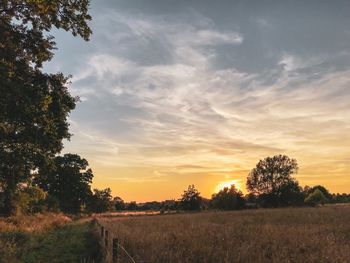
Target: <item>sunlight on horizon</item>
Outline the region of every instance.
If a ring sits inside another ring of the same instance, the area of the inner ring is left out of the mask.
[[[231,184],[230,179],[246,195],[245,178],[259,161],[269,156],[283,154],[297,160],[300,168],[296,178],[301,186],[321,184],[334,193],[347,192],[350,187],[349,173],[350,169],[350,88],[350,50],[348,28],[350,18],[347,14],[331,13],[326,6],[276,4],[267,9],[258,0],[244,6],[231,0],[214,5],[212,1],[177,1],[175,5],[157,3],[162,1],[117,1],[94,1],[91,7],[94,19],[90,22],[94,33],[88,45],[83,45],[67,34],[57,34],[55,41],[59,50],[51,62],[44,65],[48,72],[60,71],[74,76],[70,88],[73,96],[79,96],[81,101],[69,117],[71,140],[65,140],[63,153],[76,153],[87,159],[94,174],[93,187],[110,188],[114,194],[131,201],[147,201],[177,198],[189,184],[194,184],[204,197],[210,197],[213,192]],[[321,25],[309,16],[315,12],[326,21]],[[347,10],[349,5],[338,4],[340,10]],[[292,14],[303,14],[297,19]]]
[[[214,192],[216,193],[225,188],[225,187],[229,188],[232,186],[230,185],[235,185],[236,189],[242,191],[241,186],[242,185],[238,182],[241,180],[235,179],[234,180],[224,181],[220,182],[215,188]]]

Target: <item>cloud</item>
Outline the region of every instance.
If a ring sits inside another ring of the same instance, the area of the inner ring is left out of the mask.
[[[230,67],[220,67],[214,62],[221,51],[218,47],[228,45],[234,49],[252,45],[246,35],[235,27],[231,30],[220,28],[209,18],[199,14],[188,16],[125,14],[121,11],[111,10],[95,18],[104,43],[95,43],[96,48],[82,60],[73,80],[72,89],[84,98],[72,116],[72,130],[75,135],[66,147],[88,156],[96,165],[114,167],[160,167],[159,174],[139,177],[135,176],[115,175],[116,180],[132,182],[136,181],[145,182],[162,180],[167,176],[200,174],[245,173],[261,158],[274,154],[285,153],[302,160],[305,174],[310,174],[314,171],[321,172],[329,167],[336,167],[337,174],[344,176],[349,168],[349,162],[335,163],[349,154],[350,104],[350,69],[334,70],[320,70],[319,66],[327,61],[327,56],[304,55],[282,50],[272,54],[277,58],[272,69],[259,72],[244,71],[233,61]],[[333,159],[320,169],[316,169],[319,162],[324,162],[328,158]],[[269,24],[263,20],[256,20],[263,28]],[[317,77],[311,78],[310,72],[317,72]],[[338,157],[333,156],[334,151],[338,153]]]

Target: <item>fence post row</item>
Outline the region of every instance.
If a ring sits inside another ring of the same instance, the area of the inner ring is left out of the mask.
[[[112,232],[109,236],[109,231],[96,220],[96,226],[100,227],[100,231],[102,247],[104,244],[104,250],[108,253],[105,255],[108,255],[106,261],[107,259],[108,263],[111,258],[113,263],[117,263],[118,261],[118,250],[119,242],[118,238],[115,238]],[[110,247],[109,245],[108,247],[109,240],[108,242],[109,237],[110,236],[112,242]],[[112,249],[112,251],[109,250]]]

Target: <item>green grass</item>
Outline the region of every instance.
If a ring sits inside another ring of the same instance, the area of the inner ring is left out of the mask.
[[[266,209],[225,212],[204,212],[200,213],[156,216],[145,216],[109,219],[100,219],[101,223],[107,228],[111,235],[118,238],[121,243],[136,261],[159,262],[262,262],[337,262],[341,263],[350,262],[350,206],[333,207],[307,208]]]
[[[92,226],[88,223],[70,223],[52,227],[42,231],[34,231],[30,232],[21,230],[13,231],[13,230],[2,232],[0,234],[0,262],[13,263],[21,262],[28,263],[44,263],[48,262],[55,263],[63,262],[61,263],[98,262],[99,252],[98,242],[92,231]]]

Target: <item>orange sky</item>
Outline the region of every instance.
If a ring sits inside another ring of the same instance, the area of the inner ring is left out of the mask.
[[[322,184],[332,192],[350,192],[350,44],[348,3],[333,2],[331,7],[311,2],[307,4],[275,3],[267,7],[256,0],[245,4],[228,1],[218,4],[203,1],[178,1],[174,4],[160,4],[155,1],[93,1],[91,8],[93,35],[88,43],[61,32],[55,34],[58,48],[54,58],[47,66],[47,70],[73,75],[70,91],[82,99],[70,116],[70,131],[75,135],[65,145],[65,152],[77,153],[88,160],[95,176],[93,186],[100,188],[111,187],[113,194],[128,200],[145,201],[178,198],[189,184],[195,184],[204,197],[209,197],[219,185],[235,180],[244,192],[246,176],[259,160],[269,156],[284,154],[297,159],[300,169],[296,177],[302,186]]]

